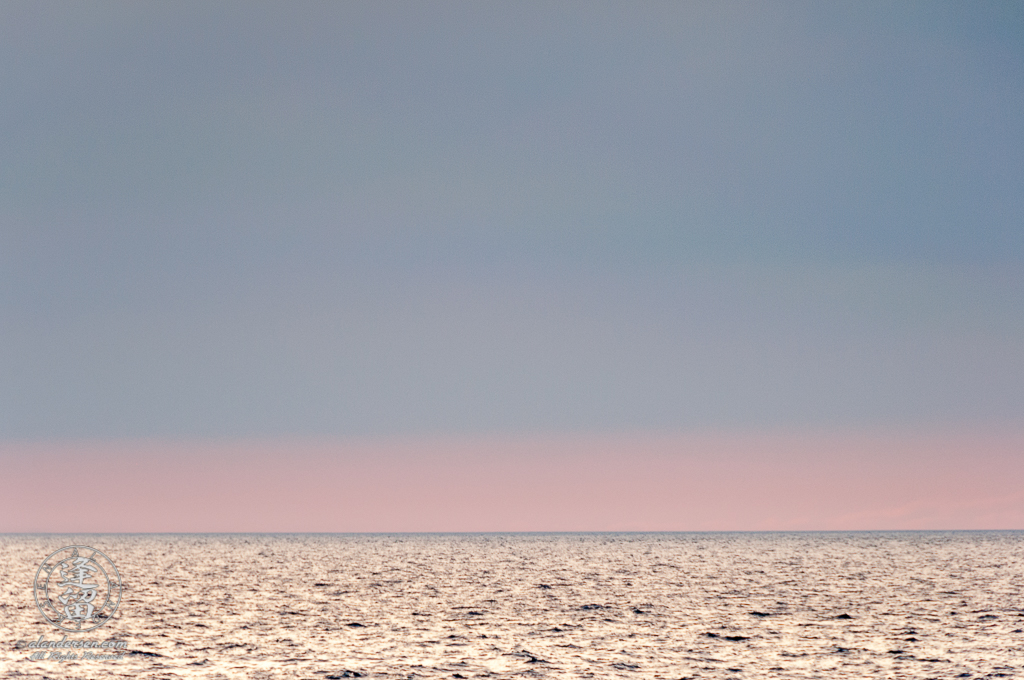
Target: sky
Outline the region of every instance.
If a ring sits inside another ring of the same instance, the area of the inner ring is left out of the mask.
[[[0,531],[380,531],[1024,528],[1024,498],[1005,482],[1024,473],[1024,320],[1024,3],[438,2],[362,2],[8,2],[0,6],[0,407]],[[80,478],[118,489],[117,500],[73,520],[24,496],[41,469],[55,496],[78,494]],[[785,492],[752,493],[757,482]],[[127,489],[161,487],[149,497]]]

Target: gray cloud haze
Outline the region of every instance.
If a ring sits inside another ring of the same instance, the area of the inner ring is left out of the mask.
[[[0,15],[0,438],[233,436],[555,431],[1020,423],[1024,417],[1024,10],[1020,3],[439,3],[31,3],[5,3]]]

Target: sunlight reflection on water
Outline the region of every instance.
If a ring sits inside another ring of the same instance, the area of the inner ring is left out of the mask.
[[[1024,674],[1024,532],[863,533],[344,535],[184,535],[0,536],[5,568],[0,581],[0,667],[3,677],[167,678],[508,677],[732,678],[737,677],[1016,677]],[[124,581],[124,598],[113,622],[85,636],[126,640],[131,654],[119,661],[30,661],[27,650],[14,650],[16,640],[61,639],[35,609],[30,583],[41,559],[59,547],[76,543],[98,547],[115,561]]]

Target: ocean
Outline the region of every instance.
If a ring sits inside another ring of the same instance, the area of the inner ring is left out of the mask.
[[[17,678],[487,678],[1024,678],[1024,532],[853,532],[849,533],[735,533],[272,535],[0,535],[0,678]],[[122,582],[120,602],[111,620],[91,631],[66,633],[48,623],[35,603],[32,586],[47,555],[72,544],[98,549],[114,564]],[[67,641],[100,641],[107,654],[68,646]],[[39,641],[66,645],[39,648]]]

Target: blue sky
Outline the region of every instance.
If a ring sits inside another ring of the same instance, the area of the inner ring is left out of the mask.
[[[1020,3],[314,3],[10,3],[0,12],[0,439],[205,438],[862,428],[1019,427],[1024,419],[1024,6]]]

